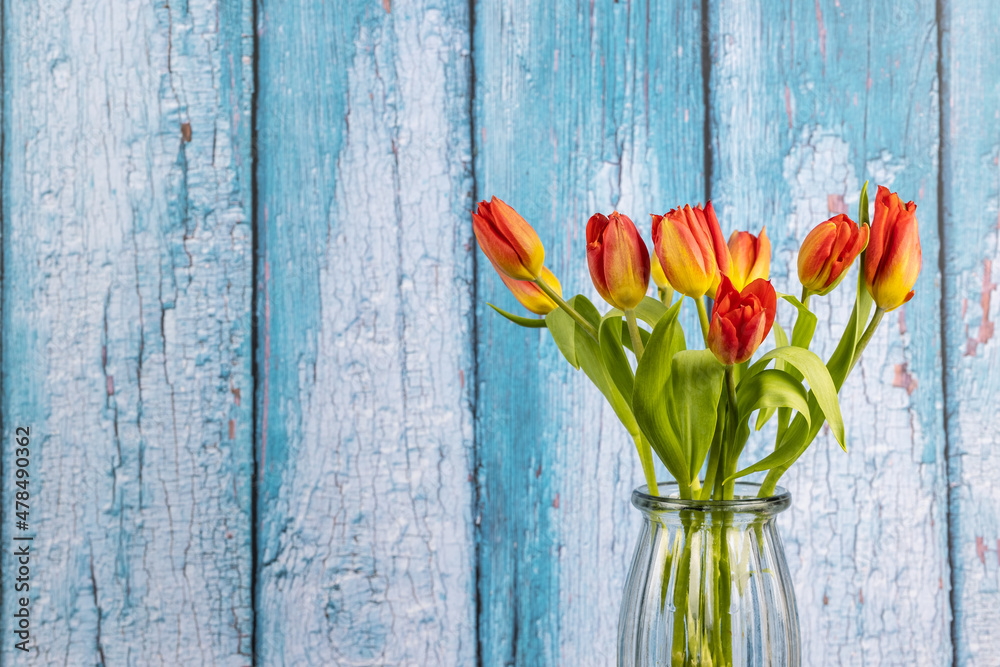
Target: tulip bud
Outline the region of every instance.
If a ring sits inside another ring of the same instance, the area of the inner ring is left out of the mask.
[[[682,294],[695,298],[715,292],[719,286],[722,275],[728,275],[731,270],[730,252],[723,238],[712,204],[708,202],[705,208],[686,206],[682,209],[673,209],[663,216],[652,215],[652,231],[654,247],[669,284]]]
[[[473,230],[480,247],[500,273],[517,280],[533,280],[539,277],[544,260],[544,248],[535,230],[512,208],[495,196],[489,202],[483,201],[479,203],[477,211],[473,213]]]
[[[609,217],[599,213],[592,216],[588,222],[586,231],[588,264],[593,282],[600,295],[611,305],[622,310],[634,309],[646,295],[651,271],[648,250],[631,219],[615,211]]]
[[[758,279],[768,280],[771,257],[771,244],[763,227],[758,237],[748,232],[740,231],[733,232],[728,242],[728,246],[732,259],[732,268],[729,275],[735,289],[739,291],[751,282]]]
[[[551,299],[532,281],[515,280],[498,271],[500,276],[504,283],[521,304],[530,311],[539,315],[546,315],[557,307],[556,303]],[[557,294],[562,297],[561,284],[547,267],[543,267],[541,271],[541,279]]]
[[[839,214],[827,221],[819,224],[804,239],[798,257],[798,273],[800,281],[808,292],[820,295],[825,295],[834,289],[844,277],[854,260],[868,245],[870,229],[867,224],[860,227],[845,214]]]
[[[865,284],[876,305],[886,311],[890,311],[909,301],[914,295],[912,288],[916,281],[921,267],[922,257],[915,211],[916,205],[911,201],[904,206],[896,193],[891,193],[883,186],[879,185],[869,243],[864,260]]]
[[[713,305],[707,343],[708,347],[724,365],[738,364],[748,360],[770,332],[775,318],[777,297],[774,289],[768,281],[761,279],[755,280],[738,293],[728,277],[724,275]]]
[[[651,276],[658,289],[663,290],[671,287],[667,279],[654,248],[654,251],[651,255],[650,259],[651,271]]]

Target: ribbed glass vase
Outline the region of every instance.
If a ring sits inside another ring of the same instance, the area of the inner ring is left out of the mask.
[[[779,487],[772,497],[758,498],[759,485],[737,482],[733,500],[717,501],[682,500],[675,483],[660,484],[661,496],[650,496],[645,485],[633,491],[632,502],[644,517],[622,601],[619,620],[618,663],[620,667],[686,666],[741,667],[798,667],[800,663],[799,631],[794,594],[775,520],[776,515],[790,506],[791,494]]]

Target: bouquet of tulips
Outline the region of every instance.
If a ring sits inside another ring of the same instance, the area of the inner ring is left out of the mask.
[[[659,495],[652,457],[654,453],[676,481],[681,499],[732,500],[735,479],[766,470],[759,496],[773,495],[778,478],[805,452],[825,422],[846,451],[845,432],[837,395],[886,313],[909,301],[920,269],[921,253],[914,205],[879,185],[871,223],[866,184],[861,190],[858,223],[841,213],[815,227],[804,239],[797,259],[801,296],[778,293],[769,281],[771,245],[764,229],[757,235],[738,230],[725,242],[712,205],[676,208],[663,215],[652,215],[653,256],[630,218],[617,212],[593,215],[586,226],[587,260],[595,289],[612,308],[603,314],[582,294],[564,300],[560,282],[544,264],[545,251],[536,232],[514,209],[495,197],[479,204],[472,223],[480,247],[519,303],[542,318],[522,317],[492,307],[512,322],[525,327],[546,327],[569,364],[583,371],[606,398],[635,443],[650,494]],[[836,289],[857,257],[861,265],[853,310],[835,351],[825,363],[809,349],[818,320],[809,302]],[[777,420],[775,448],[758,461],[741,464],[740,457],[751,434],[773,418]],[[705,349],[688,350],[678,316],[686,297],[692,300],[698,312]],[[790,334],[775,320],[778,301],[786,302],[796,317]],[[776,347],[753,358],[772,330]],[[651,275],[657,287],[658,299],[647,295]]]

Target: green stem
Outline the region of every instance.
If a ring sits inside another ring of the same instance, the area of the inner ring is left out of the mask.
[[[800,302],[808,309],[810,299],[812,295],[811,291],[804,287],[803,287],[800,299]]]
[[[699,317],[704,339],[707,344],[709,329],[709,320],[703,295],[702,297],[694,298],[697,306]]]
[[[718,470],[721,446],[721,437],[717,442],[713,442],[712,448],[710,450],[704,483],[700,496],[700,500],[707,500],[711,499],[711,495],[714,488]]]
[[[848,371],[848,376],[860,359],[862,354],[869,343],[886,312],[883,308],[877,308],[875,312],[872,320],[860,339],[854,353],[852,361]]]
[[[675,292],[673,286],[669,286],[665,288],[658,288],[658,295],[661,302],[665,305],[669,307],[672,303]]]
[[[768,471],[764,481],[758,493],[758,498],[765,498],[774,495],[776,488],[777,482],[787,469],[787,466],[779,466]]]
[[[624,310],[629,332],[637,362],[640,361],[644,350],[638,326],[634,309]]]
[[[732,577],[728,544],[728,529],[725,512],[722,516],[713,520],[721,522],[716,545],[716,553],[719,558],[719,574],[717,582],[717,589],[719,593],[718,614],[721,621],[720,639],[722,651],[722,658],[721,665],[728,666],[733,665],[732,650],[732,619],[730,610],[732,587]]]
[[[734,376],[734,366],[731,365],[726,367],[724,375],[727,395],[729,401],[730,415],[734,425],[738,419],[738,408],[736,394],[736,386]]]
[[[677,567],[677,576],[674,583],[673,602],[673,627],[671,647],[671,666],[676,667],[685,667],[690,664],[689,658],[694,647],[688,645],[694,628],[687,628],[688,607],[690,594],[690,575],[692,555],[692,540],[697,530],[698,519],[691,517],[685,517],[682,511],[681,516],[683,536],[684,541]]]
[[[714,500],[720,500],[724,499],[724,483],[726,476],[726,463],[728,454],[724,435],[722,443],[720,443],[720,450],[717,462],[714,489]]]
[[[633,438],[639,455],[641,464],[648,489],[650,495],[659,496],[658,484],[657,484],[652,456],[651,445],[639,434],[633,434]]]
[[[592,325],[588,322],[557,293],[544,282],[541,278],[537,278],[534,282],[547,296],[555,302],[573,318],[595,341],[599,340],[597,332]]]
[[[725,382],[732,426],[729,430],[734,439],[729,444],[733,446],[727,449],[727,455],[720,464],[723,472],[723,499],[731,499],[734,491],[735,480],[725,481],[734,466],[735,462],[729,460],[729,453],[736,451],[735,445],[739,417],[733,366],[728,366],[725,371]]]

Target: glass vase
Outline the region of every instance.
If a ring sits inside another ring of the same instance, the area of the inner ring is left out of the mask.
[[[776,515],[790,506],[791,494],[779,487],[773,496],[758,499],[759,484],[736,483],[733,500],[707,501],[679,499],[676,483],[660,484],[661,496],[648,495],[645,485],[632,492],[632,504],[643,513],[643,522],[621,604],[618,635],[618,666],[623,667],[684,666],[797,667],[800,663],[799,630],[793,589],[776,524]]]

